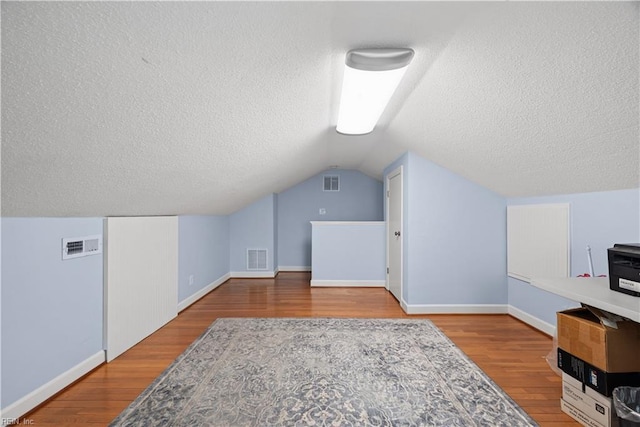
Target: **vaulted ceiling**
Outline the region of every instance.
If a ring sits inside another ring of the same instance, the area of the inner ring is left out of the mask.
[[[2,216],[86,216],[187,214],[228,214],[268,193],[279,192],[331,166],[355,169],[380,179],[383,168],[407,149],[507,197],[637,188],[639,184],[639,4],[635,2],[173,2],[2,2]],[[358,137],[339,135],[335,131],[344,56],[349,49],[366,47],[412,47],[417,55],[374,133]]]

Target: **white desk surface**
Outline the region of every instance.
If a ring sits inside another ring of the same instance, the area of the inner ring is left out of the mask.
[[[569,299],[589,305],[627,318],[636,322],[640,322],[640,297],[636,297],[615,291],[609,289],[609,277],[604,278],[566,278],[532,279],[530,283],[533,286]]]

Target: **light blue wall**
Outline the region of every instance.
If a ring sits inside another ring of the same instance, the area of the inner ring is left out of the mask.
[[[278,194],[278,261],[280,266],[295,267],[307,267],[311,265],[311,228],[310,221],[379,221],[383,219],[383,200],[382,183],[357,171],[336,169],[331,169],[317,175],[297,185]],[[323,192],[323,175],[340,175],[340,192]],[[327,211],[325,215],[319,215],[319,208],[323,208]]]
[[[274,271],[274,263],[275,241],[274,230],[276,226],[274,219],[276,194],[271,194],[230,215],[230,267],[232,272],[240,272],[247,271],[246,266],[246,257],[247,249],[268,249],[268,271]]]
[[[556,312],[580,306],[579,303],[534,287],[528,283],[509,277],[508,280],[508,299],[509,305],[521,310],[530,315],[545,322],[554,327],[556,326]]]
[[[2,367],[2,407],[6,407],[103,349],[102,342],[103,308],[103,259],[101,254],[62,261],[62,238],[99,234],[103,234],[103,218],[2,218]]]
[[[407,153],[385,169],[385,176],[399,166],[403,164],[404,226],[404,257],[403,298],[407,304],[505,304],[507,300],[506,263],[506,199],[413,153]]]
[[[178,301],[182,301],[228,273],[230,269],[229,257],[230,245],[229,216],[179,216],[179,266]],[[193,274],[193,285],[189,285],[189,278]]]
[[[591,248],[595,275],[608,275],[607,249],[617,243],[640,243],[640,193],[638,189],[606,192],[599,192],[527,198],[512,198],[508,200],[508,205],[559,203],[570,203],[570,237],[571,259],[571,277],[589,272],[586,248],[588,244]],[[509,277],[508,281],[509,297],[509,304],[522,310],[552,325],[556,324],[556,312],[576,305],[577,303],[535,288],[525,282]]]
[[[456,174],[410,152],[408,173],[409,189],[409,226],[411,230],[409,245],[410,263],[408,273],[410,284],[407,304],[503,304],[507,302],[506,263],[506,200],[501,196]]]
[[[334,223],[314,224],[312,228],[312,240],[313,244],[312,259],[312,280],[330,280],[385,281],[385,260],[386,256],[385,227],[385,222],[349,224]]]

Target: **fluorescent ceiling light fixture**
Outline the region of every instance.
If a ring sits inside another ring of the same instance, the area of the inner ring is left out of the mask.
[[[337,126],[338,133],[353,135],[365,134],[372,131],[397,87],[414,55],[414,50],[405,48],[387,48],[383,49],[357,49],[349,51],[346,56],[344,74]]]

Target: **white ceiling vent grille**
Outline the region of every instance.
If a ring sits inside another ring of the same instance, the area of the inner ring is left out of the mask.
[[[339,175],[325,175],[323,181],[323,191],[325,191],[336,192],[340,190],[340,179]]]
[[[267,270],[267,249],[247,249],[247,270]]]
[[[62,258],[63,260],[87,256],[102,253],[102,235],[92,235],[78,238],[62,238]]]

